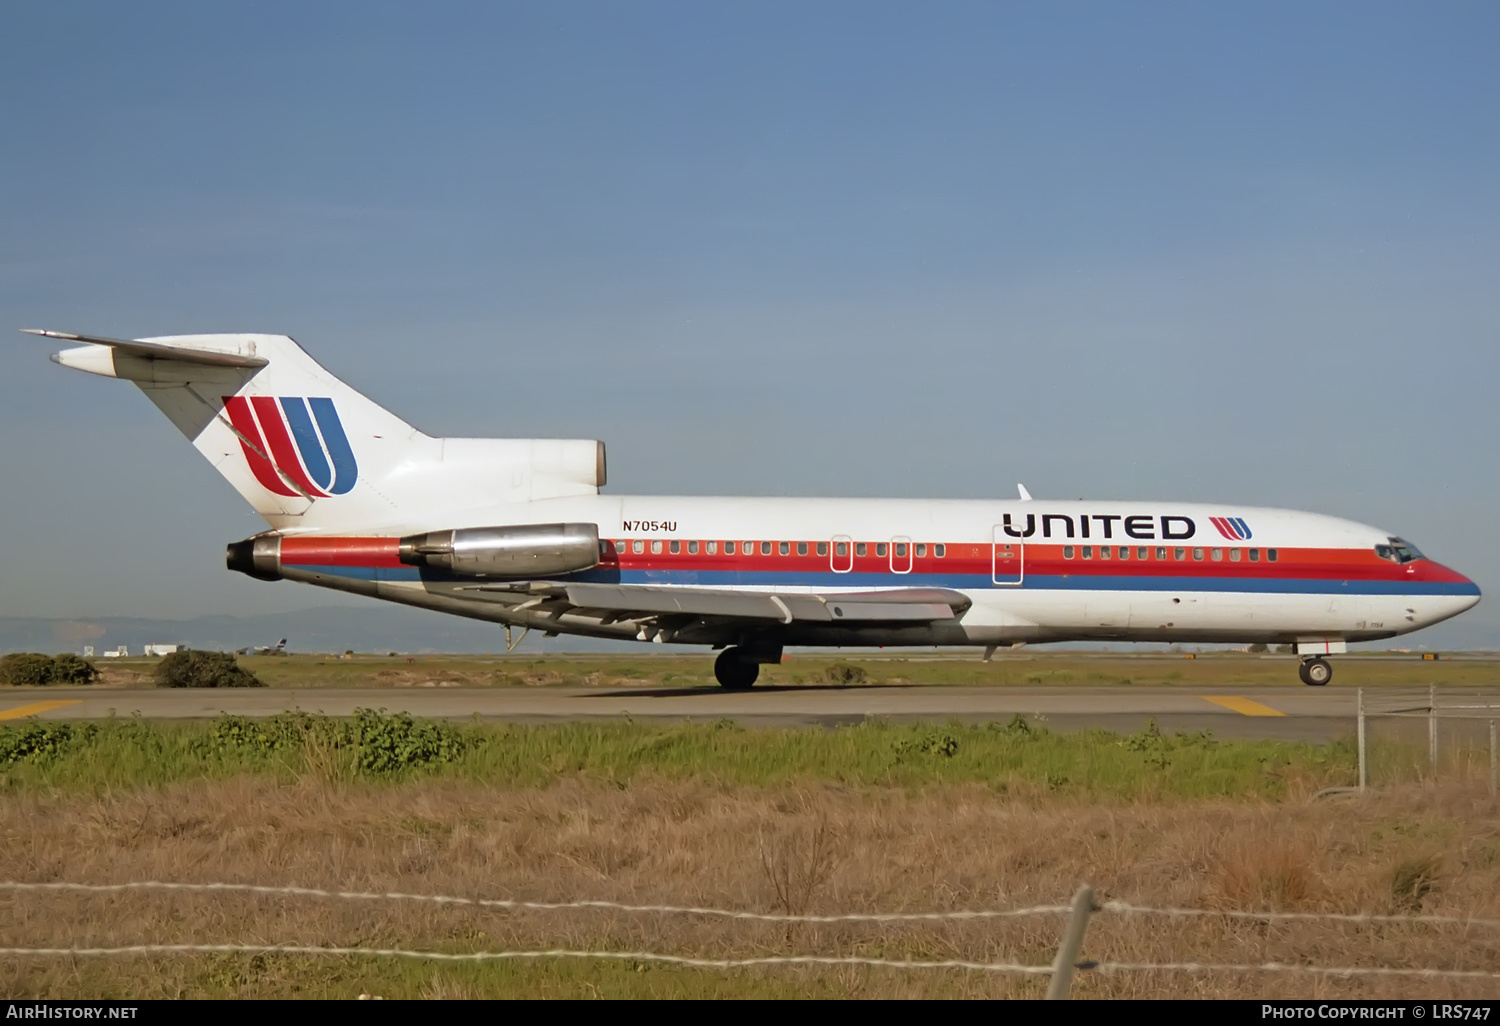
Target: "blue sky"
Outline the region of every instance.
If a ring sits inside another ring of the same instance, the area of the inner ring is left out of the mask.
[[[1314,509],[1389,527],[1496,591],[1497,297],[1500,274],[1500,9],[1491,4],[875,4],[13,4],[1,6],[0,323],[125,336],[200,331],[285,331],[345,379],[432,434],[602,437],[609,443],[612,491],[1009,497],[1020,479],[1037,495],[1205,500]],[[17,334],[0,349],[1,616],[254,614],[339,600],[330,594],[242,579],[222,570],[222,546],[260,523],[135,390],[49,365],[46,344]],[[1446,630],[1500,646],[1500,605],[1490,600]]]

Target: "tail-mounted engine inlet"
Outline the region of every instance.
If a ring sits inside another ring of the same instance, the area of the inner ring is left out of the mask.
[[[226,551],[226,565],[229,570],[240,572],[261,580],[281,580],[280,565],[280,536],[263,536],[228,544]]]

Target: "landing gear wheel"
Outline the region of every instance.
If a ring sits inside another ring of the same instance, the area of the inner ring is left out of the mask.
[[[736,691],[750,689],[758,678],[760,664],[744,660],[740,648],[730,647],[722,651],[715,661],[714,671],[716,679],[725,690]]]
[[[1332,679],[1332,666],[1325,660],[1320,657],[1303,661],[1299,669],[1299,677],[1306,684],[1312,686],[1324,686]]]

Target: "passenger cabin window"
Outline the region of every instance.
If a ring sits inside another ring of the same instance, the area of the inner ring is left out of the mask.
[[[1167,549],[1164,547],[1157,547],[1155,558],[1163,561],[1167,559]]]
[[[1131,551],[1129,547],[1121,546],[1118,551],[1118,555],[1120,559],[1129,559]]]
[[[708,541],[706,544],[706,554],[713,555],[717,552],[717,541]]]
[[[1197,561],[1203,560],[1204,556],[1204,549],[1200,547],[1193,547],[1193,559]]]
[[[699,551],[699,541],[688,541],[688,554],[697,554]]]
[[[772,543],[768,541],[762,541],[760,544],[760,555],[770,555],[772,550]]]
[[[1267,561],[1272,562],[1278,561],[1278,550],[1273,548],[1266,550],[1266,555]]]
[[[1093,558],[1093,546],[1083,546],[1081,549],[1081,555],[1082,559],[1088,560]]]
[[[934,553],[937,558],[945,558],[945,545],[940,543],[934,545]]]
[[[1182,547],[1176,547],[1174,550],[1174,559],[1180,561],[1186,559],[1186,549]]]
[[[895,556],[905,558],[908,552],[908,544],[899,542],[894,544],[895,546]]]
[[[799,542],[797,545],[797,554],[800,556],[806,556],[808,553],[808,543],[804,542]]]
[[[867,543],[856,543],[856,555],[862,557],[867,555]]]
[[[927,554],[927,545],[923,543],[918,543],[915,547],[915,553],[916,557],[921,558],[925,557]]]
[[[1229,551],[1230,557],[1230,561],[1234,561],[1236,562],[1241,560],[1241,550],[1237,548],[1231,548]]]
[[[786,556],[790,554],[790,543],[784,541],[779,543],[778,547],[779,555]]]
[[[1100,546],[1100,559],[1111,559],[1112,546]]]
[[[651,552],[654,554],[660,554],[663,550],[662,542],[659,540],[653,540],[651,543]]]
[[[644,552],[644,540],[635,540],[632,544],[632,550],[636,555]]]
[[[724,551],[726,555],[734,555],[736,552],[736,543],[733,541],[726,541],[724,544]]]
[[[673,554],[679,554],[681,550],[681,546],[679,540],[672,540],[669,544],[669,551]]]
[[[1063,557],[1066,559],[1074,559],[1074,546],[1063,546]]]
[[[1260,559],[1260,550],[1257,548],[1250,548],[1248,552],[1249,561],[1254,562],[1258,562]]]
[[[1223,549],[1215,547],[1211,551],[1211,557],[1213,561],[1223,561]]]
[[[849,551],[849,543],[845,542],[836,542],[834,548],[835,554],[838,556],[843,557],[847,556]],[[820,550],[823,548],[820,544]]]
[[[819,542],[816,546],[816,554],[819,556],[828,556],[828,542]],[[847,551],[839,553],[843,556]],[[846,549],[844,543],[839,543]]]
[[[877,543],[876,548],[876,555],[879,557],[885,557],[888,553],[888,547],[887,543]]]

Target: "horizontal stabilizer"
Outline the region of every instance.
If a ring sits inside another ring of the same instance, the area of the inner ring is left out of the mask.
[[[263,368],[270,362],[261,356],[212,349],[134,340],[124,340],[35,329],[19,329],[25,333],[48,338],[106,346],[129,355],[152,360],[168,360],[201,365],[246,368]]]

